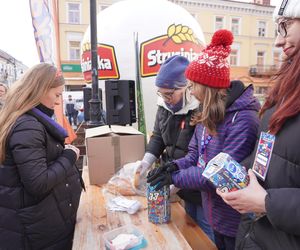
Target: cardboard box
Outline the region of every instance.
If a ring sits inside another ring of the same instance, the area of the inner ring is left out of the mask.
[[[94,128],[86,129],[86,134],[85,136],[86,140],[87,158],[89,173],[90,184],[97,184],[99,185],[104,184],[124,165],[128,163],[137,161],[142,159],[145,152],[145,148],[144,135],[132,127],[112,125],[110,129],[109,126],[102,126]]]

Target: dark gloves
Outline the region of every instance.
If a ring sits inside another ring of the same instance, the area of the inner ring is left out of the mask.
[[[147,181],[148,183],[155,179],[159,176],[164,172],[168,172],[171,173],[178,170],[179,169],[177,165],[173,162],[167,162],[167,163],[159,167],[157,167],[153,169],[150,171],[149,172],[147,176]]]
[[[156,191],[163,187],[163,186],[172,184],[172,177],[171,173],[178,170],[179,169],[177,165],[173,162],[169,162],[159,167],[155,168],[148,173],[147,178],[147,183],[150,183],[150,186],[154,186],[157,185],[155,188]]]
[[[166,172],[172,173],[173,172],[179,170],[179,168],[176,163],[172,162],[169,162],[163,165],[166,167]]]
[[[164,172],[156,178],[151,178],[152,181],[147,180],[148,184],[150,181],[150,186],[155,186],[155,191],[157,191],[162,188],[162,187],[171,185],[173,183],[172,180],[172,174],[169,172]]]

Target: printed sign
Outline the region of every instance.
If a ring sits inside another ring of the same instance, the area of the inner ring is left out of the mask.
[[[180,24],[176,25],[174,24],[169,26],[167,30],[167,34],[152,39],[144,42],[141,45],[141,51],[140,55],[141,57],[140,63],[141,61],[141,76],[144,77],[152,76],[156,75],[159,70],[161,64],[168,58],[174,55],[179,55],[187,57],[191,61],[195,59],[202,50],[204,46],[195,36],[193,30],[187,26]]]
[[[115,54],[114,47],[109,45],[99,44],[98,45],[97,55],[98,61],[98,79],[119,79],[120,77],[118,66]],[[91,83],[92,79],[91,68],[92,68],[91,57],[91,47],[90,43],[85,43],[82,48],[83,54],[82,52],[82,57],[81,66],[85,81],[89,83]]]
[[[263,180],[265,180],[269,166],[270,161],[274,144],[275,140],[275,136],[271,134],[265,132],[261,132],[260,138],[259,141],[257,148],[256,154],[252,169],[255,174],[260,178]]]

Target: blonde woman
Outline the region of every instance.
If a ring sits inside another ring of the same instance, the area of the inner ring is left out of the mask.
[[[190,142],[188,154],[184,157],[172,162],[177,165],[177,170],[172,173],[165,172],[164,176],[161,175],[155,178],[149,178],[148,181],[159,188],[164,185],[168,185],[173,184],[177,187],[187,189],[198,189],[202,191],[202,204],[205,217],[212,228],[214,232],[214,237],[216,245],[219,249],[233,250],[235,245],[235,239],[240,219],[240,214],[224,202],[216,193],[214,186],[209,183],[206,178],[202,177],[202,173],[206,166],[207,162],[219,153],[224,152],[230,154],[235,160],[239,162],[249,155],[253,149],[255,144],[258,126],[258,118],[257,114],[259,107],[257,99],[253,97],[253,86],[245,88],[241,81],[234,81],[230,82],[229,66],[226,60],[230,52],[230,48],[233,38],[231,32],[224,30],[219,30],[214,34],[211,44],[202,52],[198,58],[189,64],[185,73],[191,89],[191,94],[195,96],[200,102],[202,107],[202,111],[193,117],[192,124],[197,124],[192,138]]]
[[[0,113],[0,212],[0,249],[71,249],[73,233],[78,205],[81,191],[80,176],[74,165],[79,155],[79,150],[75,147],[70,145],[65,147],[64,140],[67,135],[64,129],[51,118],[54,112],[54,106],[58,104],[64,87],[64,79],[51,64],[42,63],[28,70],[24,76],[18,82],[14,83],[6,98],[5,108]]]

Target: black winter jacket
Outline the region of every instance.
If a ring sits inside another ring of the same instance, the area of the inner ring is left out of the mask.
[[[289,250],[300,250],[300,153],[299,149],[300,135],[300,113],[298,115],[287,120],[282,128],[276,136],[275,142],[265,182],[260,182],[268,193],[265,200],[267,215],[256,221],[250,220],[248,216],[244,216],[240,225],[237,240],[237,249],[251,249],[280,250],[284,249]],[[268,122],[275,109],[273,108],[266,111],[262,119],[261,124],[260,131],[268,132]],[[256,152],[257,145],[251,156],[249,167],[252,167],[252,163]]]
[[[171,113],[170,111],[159,105],[156,115],[155,125],[154,127],[153,134],[147,146],[147,152],[154,154],[158,159],[165,149],[166,150],[167,158],[165,159],[166,161],[174,159],[180,158],[186,155],[189,142],[193,134],[194,126],[191,126],[190,123],[191,117],[194,111],[190,109],[187,114],[181,114],[179,115]],[[175,145],[173,150],[173,144]]]
[[[8,138],[8,142],[6,148],[6,158],[4,162],[0,167],[0,249],[70,249],[72,245],[72,240],[78,205],[81,192],[80,176],[74,164],[76,160],[76,154],[70,149],[64,150],[64,135],[60,126],[39,110],[35,109],[35,111],[30,111],[18,118]]]

